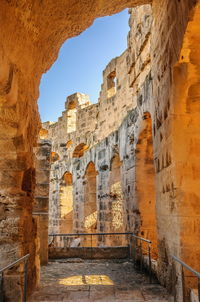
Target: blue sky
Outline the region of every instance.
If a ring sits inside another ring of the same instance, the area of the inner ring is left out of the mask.
[[[85,93],[90,95],[90,99],[92,103],[96,103],[98,100],[99,93],[102,82],[102,72],[111,59],[121,54],[127,47],[127,35],[129,30],[128,21],[129,15],[127,9],[118,14],[98,19],[94,22],[92,26],[78,36],[68,40],[63,44],[60,50],[58,58],[49,71],[43,75],[40,86],[40,95],[38,103],[42,122],[47,121],[56,121],[64,109],[64,104],[67,96],[77,92]]]

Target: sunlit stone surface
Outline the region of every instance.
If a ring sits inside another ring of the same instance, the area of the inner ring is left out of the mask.
[[[199,159],[200,141],[199,137],[200,121],[199,115],[200,109],[200,75],[199,71],[200,54],[199,50],[200,40],[200,3],[195,0],[153,0],[151,7],[148,0],[95,0],[65,1],[1,0],[0,5],[0,173],[0,268],[30,252],[28,293],[39,283],[40,264],[48,260],[48,208],[50,208],[50,231],[60,231],[59,218],[61,210],[58,196],[61,194],[59,186],[66,171],[72,174],[75,191],[73,195],[73,227],[74,231],[112,231],[112,204],[116,196],[111,190],[115,175],[121,183],[123,195],[123,215],[120,229],[135,232],[140,235],[150,237],[154,246],[154,256],[157,260],[157,274],[159,281],[171,291],[173,283],[172,272],[175,276],[178,302],[182,300],[182,282],[179,265],[173,265],[172,255],[176,255],[199,272],[200,270],[199,256],[200,218],[200,163]],[[130,6],[130,28],[127,50],[109,63],[104,71],[99,103],[95,105],[90,105],[87,96],[80,93],[69,97],[64,113],[58,123],[44,125],[41,138],[46,140],[50,138],[53,142],[51,158],[49,152],[50,142],[37,144],[39,131],[41,127],[37,107],[40,79],[43,73],[47,71],[56,59],[60,47],[66,39],[77,35],[91,25],[95,18],[115,13]],[[13,270],[4,283],[7,301],[18,302],[22,300],[22,284],[19,270]],[[88,230],[84,227],[85,217],[97,211],[97,222]],[[50,161],[55,175],[51,175],[50,202],[48,205],[48,178]],[[194,287],[194,278],[186,278],[187,289]],[[92,177],[85,173],[89,164],[93,165]],[[75,129],[79,129],[77,140],[71,137]],[[66,113],[71,110],[71,118],[66,124]],[[111,163],[118,157],[116,167]],[[76,110],[79,103],[82,110]],[[69,134],[65,129],[68,124]],[[52,133],[57,131],[56,138]]]
[[[111,302],[134,301],[141,302],[145,301],[149,302],[153,302],[157,301],[162,302],[173,302],[172,297],[168,295],[166,289],[156,283],[152,284],[152,285],[148,283],[148,278],[133,269],[133,264],[126,261],[91,261],[79,262],[77,263],[73,261],[73,263],[67,262],[61,262],[49,263],[47,267],[42,267],[42,278],[40,287],[31,298],[31,302],[40,301],[52,301],[56,302],[65,301],[77,301],[92,302],[96,301],[100,302]]]

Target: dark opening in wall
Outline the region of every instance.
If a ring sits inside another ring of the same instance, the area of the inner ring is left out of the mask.
[[[107,80],[107,97],[109,98],[115,95],[116,93],[116,70],[113,71],[108,75]]]
[[[77,146],[76,147],[74,150],[73,155],[74,158],[79,158],[83,156],[85,151],[89,148],[86,144],[82,143]]]

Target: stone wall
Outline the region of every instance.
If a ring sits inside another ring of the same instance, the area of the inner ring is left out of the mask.
[[[117,151],[123,164],[121,168],[126,178],[124,189],[126,201],[124,207],[128,212],[126,226],[139,228],[141,223],[138,209],[134,210],[136,202],[135,185],[135,165],[134,156],[138,139],[144,127],[145,112],[150,112],[152,124],[153,155],[156,173],[156,203],[159,276],[162,283],[170,285],[171,273],[171,255],[175,254],[199,270],[198,256],[199,252],[199,169],[198,159],[199,141],[199,49],[199,0],[152,0],[152,21],[151,36],[148,32],[148,23],[151,18],[144,7],[139,7],[139,11],[133,9],[130,21],[131,27],[127,56],[128,69],[132,106],[137,105],[137,109],[128,116],[120,128],[124,133]],[[0,212],[1,256],[1,266],[27,253],[31,253],[29,269],[29,288],[33,288],[36,280],[37,246],[37,224],[32,215],[34,194],[34,167],[33,146],[36,146],[37,136],[40,127],[36,101],[38,97],[38,89],[41,76],[56,59],[61,44],[67,39],[78,34],[92,24],[93,20],[98,17],[115,13],[125,8],[150,3],[144,0],[80,1],[58,3],[54,1],[43,2],[3,0],[0,4],[0,29],[0,60],[1,64],[0,81],[0,108],[1,112],[0,125],[0,154],[1,158],[0,189]],[[86,166],[87,158],[94,161],[97,171],[101,165],[96,162],[96,152],[91,149],[104,145],[104,149],[110,150],[105,157],[111,161],[112,147],[106,147],[107,141],[114,146],[118,125],[111,120],[105,128],[105,136],[110,136],[108,140],[100,131],[98,137],[89,136],[89,141],[83,141],[85,147],[92,147],[84,153],[80,164],[82,168],[78,169],[76,183],[80,191],[83,184],[82,176]],[[101,187],[97,189],[105,200],[110,198],[108,181],[110,170],[104,164],[104,151],[99,156],[102,160],[102,173],[97,175],[97,181],[103,183],[104,192]],[[116,71],[110,67],[109,80],[107,84],[110,91],[108,95],[112,102],[114,90],[112,85]],[[72,172],[72,166],[63,166],[59,180],[66,171]],[[74,202],[82,204],[83,197],[78,191]],[[59,189],[52,180],[53,192]],[[80,159],[76,158],[72,160],[77,166]],[[126,161],[121,155],[128,153]],[[105,124],[103,114],[100,123]],[[109,134],[109,126],[115,133]],[[11,301],[15,301],[16,294],[12,296]],[[55,161],[55,170],[60,167]],[[125,143],[127,136],[131,143]],[[73,121],[70,132],[74,129]],[[123,54],[118,61],[123,60]],[[98,132],[102,128],[98,125]],[[62,160],[62,154],[58,154]],[[103,102],[104,96],[99,104]]]
[[[117,215],[123,226],[123,230],[136,232],[152,240],[154,257],[158,262],[158,276],[161,282],[171,288],[171,255],[175,254],[190,263],[186,253],[191,250],[189,240],[186,241],[187,236],[183,236],[180,230],[191,221],[194,228],[197,223],[196,218],[192,215],[186,219],[181,213],[185,211],[181,201],[184,197],[184,191],[180,187],[181,178],[185,173],[180,166],[185,167],[186,163],[180,161],[182,157],[182,149],[176,149],[184,144],[179,132],[177,132],[179,120],[183,123],[185,118],[177,111],[179,106],[175,107],[174,94],[172,93],[174,77],[178,78],[176,66],[180,55],[181,67],[189,61],[188,54],[191,42],[186,38],[183,47],[184,56],[180,52],[181,44],[178,39],[182,39],[175,22],[169,22],[173,19],[169,13],[168,21],[163,22],[167,17],[163,9],[167,2],[163,1],[163,8],[154,2],[153,6],[143,6],[132,9],[129,23],[131,27],[128,38],[128,49],[119,57],[112,60],[108,65],[103,73],[103,82],[98,105],[91,105],[96,107],[95,127],[84,134],[88,138],[82,140],[87,147],[79,158],[73,159],[73,151],[76,145],[70,144],[71,152],[65,160],[61,159],[55,164],[55,173],[52,179],[56,176],[57,189],[59,186],[59,182],[64,172],[69,170],[73,174],[74,192],[74,231],[84,231],[84,207],[85,203],[84,182],[84,176],[88,163],[93,162],[98,173],[96,189],[97,211],[97,231],[106,232],[113,230],[112,214],[114,203],[111,186],[112,172],[111,164],[114,156],[119,155],[121,163],[120,167],[123,202]],[[176,10],[180,13],[179,18],[185,20],[185,26],[190,6],[185,5],[174,2],[167,5],[169,11],[173,15]],[[188,133],[193,144],[197,140],[192,132],[198,124],[198,120]],[[81,127],[85,128],[80,109],[79,114],[79,127],[76,132],[81,133]],[[191,81],[197,81],[192,68],[188,76]],[[194,101],[197,86],[192,86],[192,98]],[[197,25],[192,26],[193,17],[191,17],[189,33]],[[166,40],[159,39],[160,33],[165,34]],[[184,252],[180,250],[181,242],[184,242]],[[59,204],[59,200],[54,194],[54,202]],[[191,113],[186,119],[186,125],[190,121]],[[176,145],[176,139],[180,137],[180,144]],[[177,40],[176,51],[174,49],[174,40]],[[53,232],[59,231],[59,221],[58,229],[52,228]],[[198,5],[195,13],[198,17]],[[179,159],[173,162],[179,153]],[[194,180],[190,182],[194,187]],[[75,131],[74,136],[78,136]],[[188,149],[190,144],[188,140]]]
[[[135,133],[128,134],[126,128],[130,126],[127,122],[127,112],[131,112],[137,120],[137,113],[132,109],[137,107],[138,99],[144,98],[146,103],[150,102],[151,94],[150,53],[150,36],[152,20],[151,6],[147,5],[131,11],[130,23],[131,27],[134,18],[134,30],[131,28],[128,38],[128,49],[120,56],[112,60],[106,67],[103,73],[103,82],[98,103],[91,106],[88,96],[80,93],[69,96],[65,104],[66,109],[56,123],[49,122],[43,123],[43,131],[47,131],[48,137],[52,142],[52,151],[57,154],[56,161],[52,161],[51,172],[50,199],[50,232],[55,233],[64,232],[62,214],[62,207],[63,199],[60,193],[63,189],[62,182],[64,173],[71,173],[73,181],[73,231],[87,231],[84,226],[85,222],[89,219],[98,221],[96,229],[101,232],[125,231],[131,227],[127,225],[127,218],[130,224],[135,225],[135,221],[131,221],[132,212],[128,215],[128,206],[126,202],[129,198],[124,191],[128,190],[131,196],[134,179],[134,171],[130,172],[134,159],[130,159],[133,147],[130,143]],[[88,185],[93,192],[93,196],[98,200],[96,204],[96,211],[89,211],[90,215],[84,214],[90,193],[87,197]],[[97,174],[96,188],[92,189],[87,178],[87,169],[89,164],[94,164]],[[132,41],[139,33],[134,31],[139,24],[141,33],[139,49],[136,49],[136,44]],[[149,61],[133,63],[134,57],[134,52],[144,60]],[[71,119],[76,120],[76,126],[73,131],[67,127],[71,123]],[[130,74],[135,74],[135,83],[130,85]],[[123,173],[129,174],[128,179],[124,179],[119,175]],[[129,164],[124,167],[124,159],[129,160]],[[89,160],[84,161],[85,155],[89,156]],[[75,114],[71,115],[71,110],[76,110]],[[138,63],[143,66],[141,72],[139,67]],[[123,185],[129,183],[128,189]],[[118,128],[124,129],[122,134]],[[98,220],[95,213],[97,210]],[[120,151],[123,147],[127,149]],[[141,95],[137,94],[139,90]]]
[[[49,255],[50,259],[64,259],[69,258],[90,259],[99,259],[97,260],[104,259],[128,259],[130,255],[129,254],[129,247],[93,247],[91,250],[91,247],[82,247],[66,248],[68,247],[62,248],[51,248],[50,246],[49,251]]]

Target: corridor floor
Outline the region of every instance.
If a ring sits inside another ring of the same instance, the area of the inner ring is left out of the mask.
[[[45,302],[50,301],[58,302],[62,301],[71,302],[128,302],[130,301],[134,302],[170,302],[174,300],[169,296],[164,288],[158,284],[149,284],[148,277],[135,270],[133,267],[133,263],[125,261],[88,261],[77,260],[76,262],[72,260],[69,262],[64,260],[59,262],[50,262],[48,265],[43,267],[41,273],[41,284],[39,289],[35,291],[31,298],[30,302]]]

